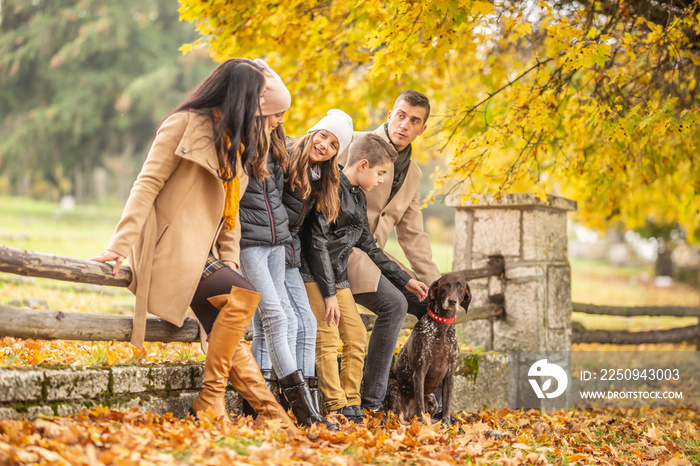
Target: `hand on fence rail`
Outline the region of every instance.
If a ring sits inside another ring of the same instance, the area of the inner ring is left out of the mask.
[[[113,251],[106,250],[99,256],[88,259],[94,261],[105,263],[114,261],[116,263],[113,267],[113,275],[116,276],[122,264],[125,259],[125,257]]]
[[[125,265],[120,266],[116,277],[113,273],[114,269],[108,265],[93,261],[59,256],[13,248],[5,246],[0,246],[0,271],[23,276],[38,277],[73,282],[122,287],[127,287],[132,279],[131,269]]]

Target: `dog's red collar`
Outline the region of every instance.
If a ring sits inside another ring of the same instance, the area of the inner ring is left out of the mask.
[[[451,324],[455,322],[456,318],[456,317],[451,318],[447,318],[441,317],[435,314],[429,306],[428,309],[428,313],[431,318],[435,321],[439,323],[447,324]]]

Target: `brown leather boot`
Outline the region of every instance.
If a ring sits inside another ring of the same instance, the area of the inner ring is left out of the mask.
[[[256,422],[262,423],[267,420],[281,420],[283,428],[289,432],[295,434],[299,432],[290,418],[271,392],[247,345],[241,340],[234,355],[229,376],[229,380],[233,386],[257,413]]]
[[[224,398],[228,379],[235,353],[239,348],[238,343],[241,339],[246,327],[250,321],[260,299],[260,293],[237,287],[233,287],[228,295],[221,295],[208,298],[211,303],[220,310],[208,339],[208,348],[204,370],[204,377],[202,389],[198,397],[194,402],[191,409],[195,412],[204,411],[211,408],[217,417],[222,417],[224,421],[231,421],[226,411]]]
[[[259,369],[265,381],[269,391],[270,391],[276,400],[281,405],[285,412],[289,412],[289,407],[284,404],[286,400],[283,396],[279,396],[278,383],[277,379],[272,369]],[[244,415],[250,416],[255,420],[259,414],[255,410],[244,397],[242,400],[242,410]],[[231,376],[229,376],[229,381],[231,381]]]

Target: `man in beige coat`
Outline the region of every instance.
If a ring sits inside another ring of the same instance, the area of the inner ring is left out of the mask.
[[[425,131],[430,109],[429,99],[420,92],[408,90],[399,95],[392,109],[388,113],[387,121],[373,132],[393,144],[400,156],[385,176],[386,182],[366,193],[369,224],[378,246],[383,249],[391,233],[395,230],[397,239],[411,267],[408,271],[411,276],[428,285],[439,278],[440,273],[432,258],[430,239],[424,230],[423,219],[420,209],[420,188],[422,173],[416,163],[411,160],[413,141]],[[383,399],[385,395],[391,363],[399,333],[408,312],[420,318],[427,313],[427,300],[420,302],[416,296],[398,289],[385,277],[365,253],[355,248],[351,254],[348,265],[348,278],[355,301],[378,315],[370,338],[363,379],[364,387],[362,407],[376,411],[383,410]],[[347,152],[339,158],[339,164],[344,165],[347,156]],[[356,138],[365,133],[356,133]]]

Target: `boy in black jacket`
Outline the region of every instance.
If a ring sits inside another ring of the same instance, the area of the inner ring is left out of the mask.
[[[383,177],[397,156],[395,149],[380,137],[370,133],[363,136],[350,146],[347,162],[340,175],[339,195],[341,204],[338,218],[329,225],[321,212],[311,214],[305,229],[302,271],[311,307],[318,321],[318,329],[316,351],[316,365],[320,388],[323,393],[327,412],[340,413],[352,421],[359,422],[363,419],[360,392],[367,338],[366,329],[357,310],[347,279],[347,262],[352,248],[357,247],[366,252],[387,278],[400,288],[405,288],[418,296],[421,301],[427,296],[428,287],[413,278],[378,248],[369,228],[364,191],[368,191],[384,181]],[[337,363],[338,349],[341,344],[343,349],[340,371]]]

